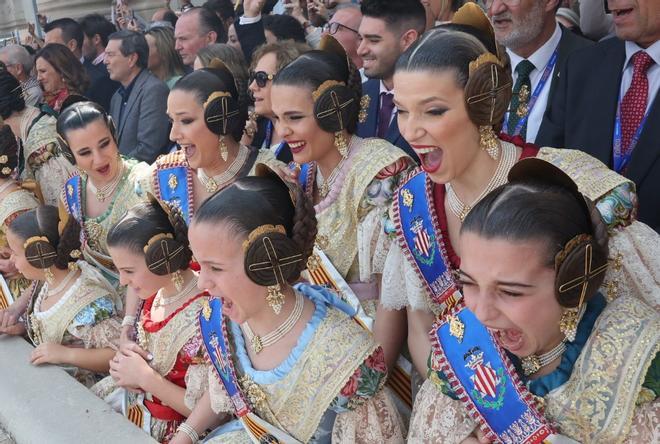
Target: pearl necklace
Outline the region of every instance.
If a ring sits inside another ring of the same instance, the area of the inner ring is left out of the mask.
[[[501,144],[503,153],[494,174],[481,194],[469,205],[465,204],[456,194],[450,183],[445,184],[449,208],[454,215],[462,222],[474,206],[493,190],[499,186],[507,182],[507,177],[508,173],[517,160],[517,152],[515,146],[507,144]]]
[[[66,288],[77,274],[78,269],[74,269],[69,272],[58,286],[52,289],[47,289],[46,299],[53,296],[58,294]]]
[[[244,164],[248,156],[249,150],[248,148],[240,144],[237,156],[227,169],[218,175],[212,176],[208,176],[201,167],[197,169],[197,177],[204,186],[208,193],[213,193],[233,180]]]
[[[566,349],[565,340],[564,340],[548,352],[541,355],[531,355],[521,359],[522,366],[525,376],[529,376],[537,373],[540,369],[554,361],[563,354]]]
[[[338,164],[332,171],[329,177],[325,181],[319,167],[317,165],[316,178],[316,183],[319,194],[322,200],[328,195],[330,190],[342,168],[347,158],[347,157],[341,160]]]
[[[246,320],[242,325],[243,330],[255,353],[260,353],[263,349],[276,343],[289,332],[290,332],[302,315],[304,304],[304,300],[302,295],[296,291],[296,298],[295,305],[292,311],[285,321],[273,331],[263,336],[256,336]]]
[[[124,163],[121,159],[119,169],[114,179],[108,184],[98,189],[93,183],[91,179],[88,180],[89,187],[91,191],[95,194],[97,201],[104,202],[108,197],[112,196],[114,192],[123,178],[124,170]]]
[[[179,292],[173,296],[169,297],[162,296],[162,288],[158,291],[154,300],[153,308],[159,308],[168,306],[180,301],[184,299],[189,296],[189,295],[196,286],[198,281],[198,276],[195,274],[188,284]]]

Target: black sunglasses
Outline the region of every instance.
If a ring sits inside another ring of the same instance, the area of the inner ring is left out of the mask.
[[[259,71],[255,72],[249,72],[249,80],[248,85],[255,81],[258,87],[263,88],[265,87],[268,81],[272,81],[275,75],[269,74],[263,71]]]

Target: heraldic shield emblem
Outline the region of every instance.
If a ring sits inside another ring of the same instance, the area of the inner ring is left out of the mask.
[[[478,404],[483,407],[498,410],[502,407],[505,390],[506,389],[505,382],[506,378],[503,368],[493,369],[490,362],[484,362],[484,354],[479,347],[476,346],[467,351],[464,356],[466,362],[465,366],[475,373],[469,377],[473,384],[471,392],[472,399]]]

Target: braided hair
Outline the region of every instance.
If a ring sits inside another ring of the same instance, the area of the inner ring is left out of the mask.
[[[9,118],[13,113],[23,111],[26,106],[22,93],[22,90],[19,82],[12,74],[5,70],[0,70],[0,116],[3,120]]]
[[[0,179],[4,179],[9,178],[18,164],[18,144],[16,138],[8,125],[0,127]]]

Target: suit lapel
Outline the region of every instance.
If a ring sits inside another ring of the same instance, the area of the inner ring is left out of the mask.
[[[557,61],[553,73],[553,77],[550,86],[549,95],[550,99],[554,93],[562,71],[568,57],[572,51],[585,45],[580,45],[579,38],[560,24],[560,28],[562,33],[559,43]]]
[[[637,144],[633,151],[626,176],[638,185],[643,181],[648,172],[660,156],[660,125],[654,124],[654,122],[660,122],[660,95],[656,95],[654,101],[649,110],[649,114],[644,127]]]
[[[600,66],[595,66],[592,72],[597,74],[583,81],[588,82],[594,82],[594,85],[588,90],[601,93],[590,94],[593,100],[586,108],[581,108],[585,113],[584,119],[590,123],[587,127],[592,133],[594,151],[590,153],[596,157],[611,168],[612,164],[613,131],[623,66],[625,59],[625,50],[623,42],[619,42],[605,49]],[[580,147],[567,147],[571,149]]]
[[[122,112],[121,113],[121,119],[119,123],[118,129],[118,133],[121,137],[126,121],[127,121],[132,109],[137,101],[139,97],[142,93],[142,88],[143,84],[146,80],[146,70],[143,70],[138,76],[132,89],[127,103]]]

